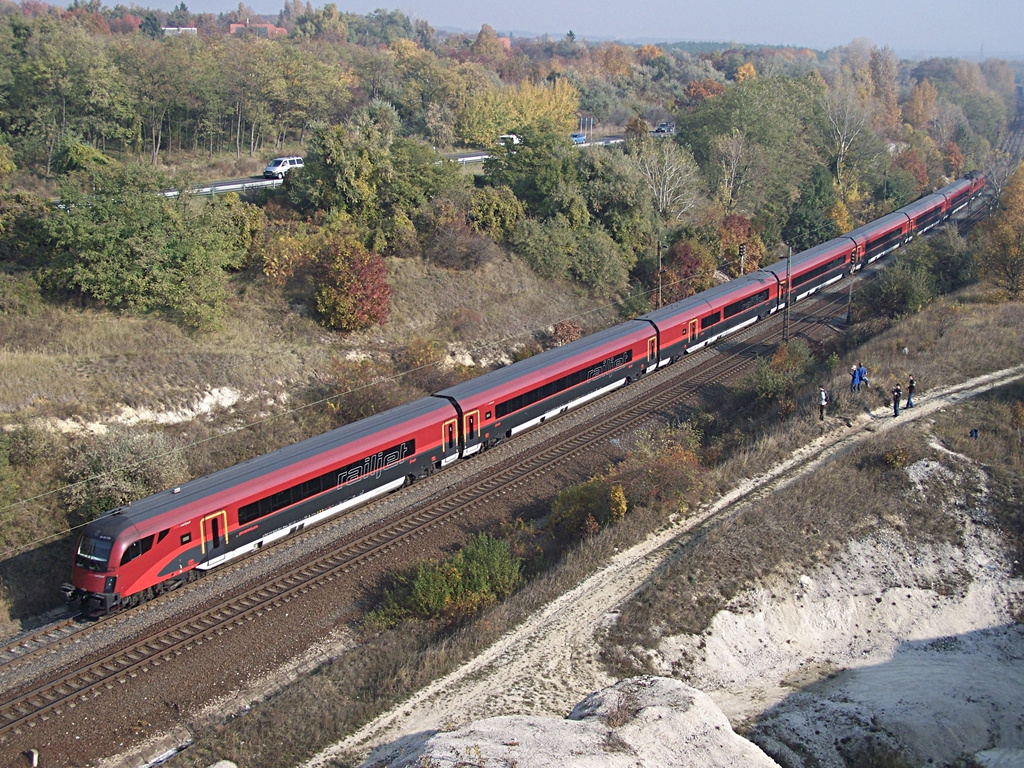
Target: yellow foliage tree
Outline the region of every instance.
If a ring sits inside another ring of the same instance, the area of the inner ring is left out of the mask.
[[[634,58],[633,49],[616,43],[603,46],[601,53],[603,68],[608,77],[625,77],[630,74]]]
[[[458,119],[456,132],[459,138],[468,144],[479,146],[490,146],[496,141],[499,135],[547,121],[568,133],[575,127],[579,110],[580,97],[577,89],[565,79],[558,79],[553,84],[537,85],[525,82],[517,86],[504,88],[493,87],[477,89],[469,98]]]
[[[982,278],[989,280],[1006,291],[1014,300],[1024,292],[1024,165],[1019,165],[1006,184],[999,202],[999,210],[982,225],[977,256]]]
[[[926,78],[912,88],[910,95],[903,109],[903,114],[909,124],[918,129],[926,129],[934,118],[937,98],[937,89]]]
[[[746,62],[738,68],[735,77],[735,82],[743,82],[749,79],[750,80],[756,79],[757,73],[754,65],[750,62]]]

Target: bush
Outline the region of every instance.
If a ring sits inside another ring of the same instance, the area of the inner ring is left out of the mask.
[[[392,586],[385,592],[382,607],[370,613],[369,620],[383,627],[392,626],[406,619],[455,621],[463,619],[510,595],[521,583],[521,559],[513,554],[509,542],[485,534],[471,537],[460,551],[440,562],[421,562],[405,573],[395,577]]]
[[[758,359],[754,370],[748,380],[747,385],[759,401],[766,403],[777,403],[792,399],[798,388],[806,383],[809,376],[815,369],[815,361],[809,345],[803,339],[797,339],[787,344],[779,347],[770,360],[763,358]]]
[[[501,255],[501,249],[487,236],[474,232],[464,222],[452,222],[437,229],[428,239],[422,249],[423,256],[434,263],[446,268],[463,270],[476,269],[496,259]]]
[[[68,510],[70,525],[75,526],[87,523],[105,512],[175,485],[188,479],[189,471],[181,453],[164,433],[143,433],[122,429],[114,429],[106,435],[90,439],[72,449],[66,458],[63,472],[66,485],[61,497]]]
[[[627,510],[627,500],[623,486],[606,478],[595,478],[585,483],[571,487],[559,493],[552,503],[548,525],[553,534],[562,541],[585,538],[598,532],[601,528],[620,521],[625,517]]]

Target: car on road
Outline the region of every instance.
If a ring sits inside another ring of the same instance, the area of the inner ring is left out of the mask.
[[[579,145],[587,143],[587,137],[585,133],[580,132],[576,132],[571,134],[571,139],[573,143]]]
[[[286,174],[292,169],[301,168],[304,166],[303,158],[296,156],[275,157],[266,167],[263,172],[264,178],[272,178],[283,179]]]
[[[653,133],[659,134],[670,135],[675,133],[676,127],[675,122],[660,122]]]

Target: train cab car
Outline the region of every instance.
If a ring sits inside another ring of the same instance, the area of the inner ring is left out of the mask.
[[[943,220],[945,216],[946,199],[942,194],[933,193],[903,207],[900,211],[906,214],[910,220],[911,235],[915,236],[923,234]]]
[[[779,306],[779,283],[774,275],[760,271],[712,288],[696,296],[690,297],[645,314],[637,319],[650,322],[658,330],[662,365],[686,353],[696,351],[729,334],[737,331],[776,311]]]
[[[97,518],[86,526],[76,548],[71,582],[63,587],[68,600],[80,599],[87,615],[102,615],[136,603],[188,580],[196,570],[206,570],[397,488],[459,458],[457,412],[449,402],[429,396],[145,498]]]
[[[910,218],[904,213],[897,211],[855,229],[843,236],[853,241],[855,250],[853,260],[855,270],[859,270],[903,245],[910,238]]]
[[[987,181],[985,175],[981,173],[977,173],[968,177],[971,181],[971,188],[970,199],[972,200],[982,195],[986,188]]]
[[[657,366],[659,350],[656,333],[649,323],[629,321],[513,364],[487,373],[439,392],[435,396],[449,400],[459,412],[463,456],[468,456],[626,384]]]
[[[790,294],[794,303],[843,278],[849,271],[854,252],[854,242],[847,238],[837,238],[792,256],[789,278],[791,282]],[[781,260],[762,269],[775,275],[781,285],[780,308],[786,304],[787,260]]]

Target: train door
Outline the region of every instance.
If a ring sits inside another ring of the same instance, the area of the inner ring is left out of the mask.
[[[691,344],[695,342],[699,332],[699,320],[695,318],[690,320],[689,319],[687,334],[688,340],[687,345]]]
[[[203,518],[201,522],[201,552],[205,561],[209,562],[226,554],[228,539],[227,510],[220,510]]]
[[[457,419],[453,418],[443,423],[442,428],[442,455],[441,466],[444,466],[458,458],[458,450]]]
[[[651,337],[648,342],[648,358],[647,362],[648,368],[653,367],[657,367],[658,361],[658,348],[657,337]]]
[[[478,409],[464,414],[464,432],[465,444],[464,455],[470,455],[480,450],[481,446],[480,435],[479,412]]]

